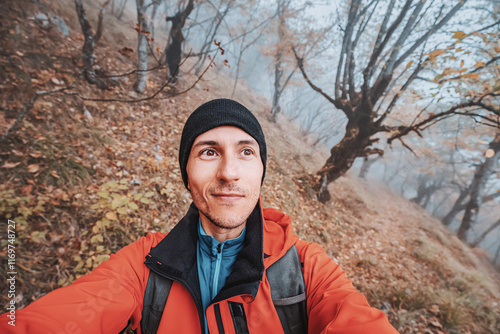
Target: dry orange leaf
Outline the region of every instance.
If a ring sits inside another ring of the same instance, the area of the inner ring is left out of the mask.
[[[438,305],[434,304],[429,308],[429,310],[433,315],[438,316],[440,314],[440,310]]]
[[[28,170],[30,173],[34,173],[38,172],[39,168],[39,165],[37,164],[31,164],[29,165],[28,166]]]
[[[438,320],[437,318],[433,317],[433,318],[429,320],[429,324],[437,328],[438,328],[442,329],[442,325]]]
[[[14,150],[11,151],[14,155],[19,156],[24,156],[24,155],[23,153],[19,151],[14,149]]]
[[[13,168],[19,165],[21,163],[19,162],[15,163],[7,162],[1,167],[4,168],[8,169]]]
[[[117,213],[111,212],[107,212],[105,216],[107,219],[112,220],[118,220],[116,214]]]
[[[40,151],[34,151],[28,154],[30,155],[30,156],[34,158],[38,158],[42,156],[42,152]]]
[[[28,195],[32,192],[33,188],[33,185],[29,184],[30,185],[24,185],[22,188],[22,192],[24,195]]]

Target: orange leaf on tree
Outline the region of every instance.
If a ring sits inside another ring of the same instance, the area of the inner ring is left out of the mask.
[[[485,154],[486,159],[487,158],[491,158],[495,155],[495,151],[492,149],[488,149]]]
[[[466,35],[463,31],[456,31],[453,36],[452,38],[458,39],[462,39],[466,37],[467,37],[467,33]]]

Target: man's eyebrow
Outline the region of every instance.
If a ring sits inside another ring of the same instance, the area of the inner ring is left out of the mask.
[[[193,147],[206,146],[216,146],[220,144],[216,141],[211,140],[207,140],[205,141],[200,141],[194,144]]]
[[[240,140],[238,143],[238,145],[258,145],[257,141],[253,139],[248,139],[250,140]]]
[[[219,144],[219,142],[212,140],[206,140],[204,141],[200,141],[194,144],[193,147],[208,146],[218,146]],[[251,139],[245,140],[247,139],[238,141],[238,144],[239,146],[244,145],[258,145],[257,141],[253,139]]]

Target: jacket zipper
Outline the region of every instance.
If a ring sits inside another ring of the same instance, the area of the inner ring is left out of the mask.
[[[219,278],[220,270],[222,255],[222,243],[219,243],[217,247],[217,254],[216,265],[214,275],[212,292],[215,294],[212,297],[211,295],[211,299],[215,298],[216,293],[217,295],[218,287],[218,282]]]

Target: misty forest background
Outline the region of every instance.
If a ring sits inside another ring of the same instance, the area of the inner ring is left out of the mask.
[[[191,201],[181,182],[177,162],[177,149],[184,121],[193,109],[211,98],[228,97],[244,103],[262,122],[270,150],[268,173],[262,192],[265,206],[276,206],[292,216],[295,232],[304,239],[320,243],[374,306],[383,310],[400,333],[497,333],[500,329],[500,80],[500,1],[490,0],[362,0],[312,1],[286,0],[5,0],[0,15],[0,136],[0,213],[4,227],[8,219],[15,220],[19,282],[18,305],[23,306],[89,272],[117,250],[151,231],[170,231]],[[1,257],[7,256],[7,227],[1,229]],[[2,264],[0,273],[3,282],[7,269]]]

